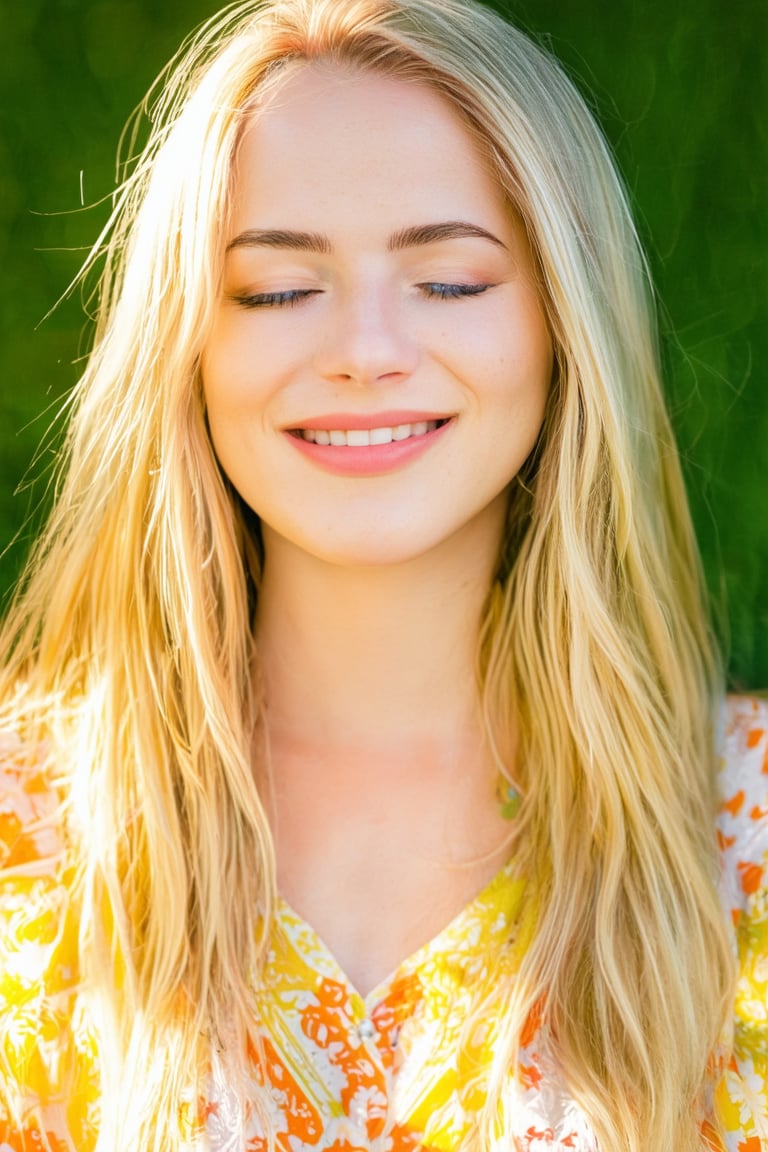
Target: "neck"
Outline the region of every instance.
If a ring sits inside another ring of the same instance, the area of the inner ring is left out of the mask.
[[[253,761],[260,789],[268,804],[274,837],[280,893],[319,931],[359,987],[369,987],[446,923],[489,881],[509,855],[509,826],[499,812],[495,766],[484,741],[474,673],[479,624],[497,556],[487,520],[484,533],[464,533],[464,546],[455,540],[404,564],[355,567],[328,564],[265,530],[265,559],[257,619],[256,648],[265,695],[268,754]]]
[[[288,741],[291,747],[369,753],[398,756],[425,744],[457,748],[478,737],[477,697],[474,673],[478,630],[496,559],[495,541],[463,539],[461,548],[448,543],[406,563],[356,568],[325,563],[265,529],[265,574],[260,590],[256,645],[266,694],[269,732],[273,744]]]

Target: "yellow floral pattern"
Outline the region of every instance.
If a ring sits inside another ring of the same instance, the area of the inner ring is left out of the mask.
[[[471,1000],[487,989],[491,1005],[494,980],[513,963],[525,932],[517,922],[522,885],[510,864],[437,936],[366,997],[359,996],[313,929],[284,902],[280,903],[259,995],[260,1042],[251,1054],[253,1096],[264,1100],[279,1152],[315,1149],[319,1152],[447,1152],[457,1148],[483,1104],[498,1020],[491,1006],[472,1033],[464,1027]],[[19,1107],[22,1123],[13,1122],[0,1104],[0,1152],[93,1152],[99,1123],[98,1051],[77,1000],[77,924],[68,875],[54,824],[57,802],[42,755],[32,758],[10,737],[0,738],[0,1068],[4,1068],[3,1090]],[[713,1105],[727,1133],[725,1152],[764,1152],[768,1141],[768,705],[749,698],[731,698],[724,713],[719,836],[722,855],[722,897],[733,921],[741,975],[734,1005],[734,1055],[714,1086]],[[498,1141],[498,1152],[597,1152],[588,1123],[561,1081],[535,1012],[526,1027],[520,1061],[507,1086],[514,1129]],[[224,1091],[211,1087],[208,1097],[179,1116],[191,1146],[217,1152],[232,1148],[266,1152],[265,1118],[254,1109],[242,1119]],[[701,1127],[721,1151],[708,1117]],[[242,1136],[231,1142],[237,1124]]]

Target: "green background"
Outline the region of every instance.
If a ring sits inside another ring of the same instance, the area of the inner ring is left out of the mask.
[[[766,243],[765,191],[768,174],[766,52],[768,8],[764,0],[590,0],[511,0],[503,9],[556,52],[590,99],[615,149],[632,196],[661,299],[668,392],[716,615],[735,687],[768,687],[768,437]],[[0,553],[0,595],[10,587],[44,503],[52,456],[48,431],[78,373],[78,358],[88,345],[87,325],[79,292],[48,314],[71,280],[105,217],[119,133],[125,120],[184,35],[219,6],[207,0],[0,0]]]

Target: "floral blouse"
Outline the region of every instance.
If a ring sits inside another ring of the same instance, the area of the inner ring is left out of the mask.
[[[254,1086],[267,1104],[279,1152],[399,1152],[456,1149],[485,1101],[485,1078],[498,1022],[491,1011],[470,1036],[462,1034],[470,999],[509,960],[508,936],[520,902],[521,886],[509,865],[442,931],[366,997],[359,995],[314,930],[284,902],[280,902],[259,1000],[261,1045],[252,1062]],[[0,1109],[0,1152],[93,1152],[98,1128],[98,1052],[82,1014],[73,1014],[77,975],[76,917],[70,907],[66,881],[59,873],[55,829],[33,823],[50,810],[52,799],[42,772],[36,776],[0,750],[0,844],[0,981],[0,1047],[15,1082],[3,1085],[20,1103],[24,1122],[20,1131]],[[715,1087],[714,1105],[726,1132],[726,1152],[758,1152],[768,1149],[768,705],[746,698],[730,698],[726,709],[721,770],[722,800],[718,831],[722,853],[722,897],[733,921],[741,975],[735,999],[735,1054]],[[527,1026],[519,1065],[509,1084],[513,1130],[497,1143],[498,1152],[598,1152],[585,1118],[559,1078],[534,1017]],[[179,1118],[193,1149],[264,1151],[268,1146],[258,1115],[239,1117],[225,1092],[211,1090],[208,1097]],[[238,1127],[246,1133],[233,1143],[231,1133]]]

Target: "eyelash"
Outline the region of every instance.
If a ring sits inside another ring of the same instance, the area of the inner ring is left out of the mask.
[[[419,286],[426,290],[427,298],[448,299],[463,298],[482,294],[489,288],[490,284],[457,284],[433,282],[423,284]]]
[[[265,293],[232,297],[234,302],[247,308],[277,307],[294,306],[310,296],[317,294],[317,290],[288,290],[288,291]]]
[[[313,295],[319,294],[318,290],[288,290],[280,292],[275,292],[238,296],[233,297],[234,302],[246,308],[293,307]],[[444,300],[464,298],[482,294],[492,285],[488,284],[457,284],[433,282],[427,282],[417,286],[425,291],[427,298]]]

